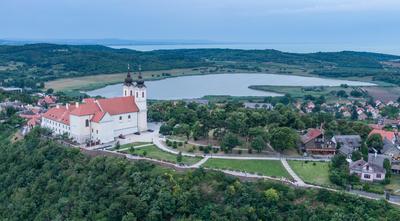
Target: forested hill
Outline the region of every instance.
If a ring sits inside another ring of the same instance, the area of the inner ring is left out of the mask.
[[[23,140],[11,145],[6,139],[0,139],[0,220],[7,220],[121,220],[125,221],[144,220],[221,220],[330,220],[400,220],[400,210],[383,201],[368,200],[325,190],[313,190],[297,189],[284,185],[265,181],[253,182],[241,182],[235,178],[218,173],[199,170],[179,174],[173,171],[142,162],[133,163],[123,159],[108,157],[91,158],[83,155],[76,149],[67,149],[59,146],[53,142],[40,139],[41,131],[36,129]],[[5,130],[4,125],[0,125],[0,137],[4,137]]]
[[[194,68],[192,67],[227,65],[232,68],[246,69],[249,65],[253,67],[269,62],[282,64],[299,66],[314,74],[334,77],[341,76],[377,76],[383,72],[393,75],[397,78],[398,70],[394,68],[389,69],[383,67],[382,61],[388,61],[400,58],[399,56],[374,53],[345,51],[341,52],[317,53],[302,54],[298,53],[287,53],[274,50],[245,50],[223,49],[195,49],[161,50],[143,52],[126,49],[113,49],[108,47],[96,45],[81,45],[29,44],[31,45],[15,46],[0,45],[0,81],[7,85],[24,86],[32,86],[36,83],[64,77],[82,76],[96,74],[124,72],[129,62],[135,68],[141,63],[143,70],[163,70],[177,68]]]

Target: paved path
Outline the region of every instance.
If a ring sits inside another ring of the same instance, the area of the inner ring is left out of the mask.
[[[169,148],[163,143],[164,139],[160,138],[159,130],[160,126],[155,126],[153,134],[152,140],[154,144],[155,145],[162,150],[166,152],[168,152],[174,154],[179,154],[179,152],[175,150],[173,150]],[[194,154],[186,153],[182,153],[183,156],[196,157],[196,155]]]
[[[281,159],[282,164],[284,167],[292,177],[295,181],[295,183],[299,186],[308,187],[309,185],[305,183],[304,182],[292,169],[289,165],[286,159],[284,158]]]
[[[189,167],[193,168],[198,168],[206,162],[210,157],[209,156],[205,156],[203,159],[194,164]]]

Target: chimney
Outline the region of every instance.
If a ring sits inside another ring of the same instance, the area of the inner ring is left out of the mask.
[[[76,102],[75,105],[76,108],[80,107],[79,106],[79,102]]]
[[[374,156],[376,159],[377,155],[377,152],[375,151]]]

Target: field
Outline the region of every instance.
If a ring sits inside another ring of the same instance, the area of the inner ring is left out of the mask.
[[[338,99],[345,100],[349,100],[362,99],[360,98],[356,98],[350,97],[346,99],[337,97],[336,92],[340,90],[344,90],[349,95],[353,88],[361,88],[359,87],[354,87],[350,86],[346,88],[338,86],[318,86],[314,87],[292,86],[279,86],[259,85],[250,86],[251,89],[266,91],[279,93],[284,94],[288,94],[294,98],[302,98],[307,95],[310,95],[315,97],[324,96],[328,102],[333,101],[337,101]],[[360,87],[364,89],[368,87]]]
[[[156,159],[170,162],[175,163],[177,163],[177,155],[172,154],[167,152],[165,152],[159,149],[156,146],[152,145],[151,146],[147,146],[138,148],[133,151],[130,149],[126,150],[127,152],[132,154],[136,154],[140,156],[145,156],[147,157]],[[202,159],[195,157],[191,157],[183,156],[182,159],[182,163],[186,164],[191,165],[197,162]]]
[[[246,160],[224,159],[211,159],[206,160],[208,161],[202,166],[209,168],[222,169],[226,169],[244,172],[259,174],[267,176],[276,177],[282,177],[291,178],[287,171],[285,169],[282,164],[279,160]]]
[[[45,83],[45,88],[52,88],[57,91],[74,90],[89,90],[102,87],[111,84],[121,83],[125,78],[127,73],[117,73],[115,74],[107,74],[93,75],[81,77],[64,78],[51,81]],[[171,74],[168,77],[174,76],[191,75],[196,74],[200,74],[200,69],[171,69],[173,70],[148,71],[142,72],[144,79],[159,79],[167,77],[165,74],[166,73]],[[132,76],[136,79],[136,74]]]
[[[315,162],[314,166],[314,162],[310,162],[306,163],[303,161],[288,161],[288,162],[290,166],[293,170],[303,181],[307,183],[320,185],[324,186],[328,186],[332,185],[332,184],[329,179],[329,163],[327,162]]]
[[[385,102],[392,100],[392,101],[396,101],[400,96],[400,87],[393,86],[391,87],[387,86],[389,87],[366,87],[366,89],[371,96],[375,99],[381,100]]]

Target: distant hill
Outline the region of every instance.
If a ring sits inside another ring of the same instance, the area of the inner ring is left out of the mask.
[[[335,77],[364,76],[372,76],[388,82],[399,83],[399,68],[384,66],[383,62],[400,59],[400,56],[375,53],[346,51],[340,52],[298,53],[288,53],[275,50],[247,50],[225,49],[194,49],[160,50],[143,52],[127,49],[115,49],[98,45],[67,45],[45,44],[29,44],[20,46],[0,45],[0,81],[7,85],[35,87],[36,83],[65,77],[83,76],[97,74],[125,72],[128,62],[135,68],[140,64],[144,70],[163,70],[177,68],[190,68],[204,66],[211,66],[228,64],[234,68],[237,66],[245,69],[247,64],[258,65],[269,63],[276,63],[301,67],[316,75]]]

